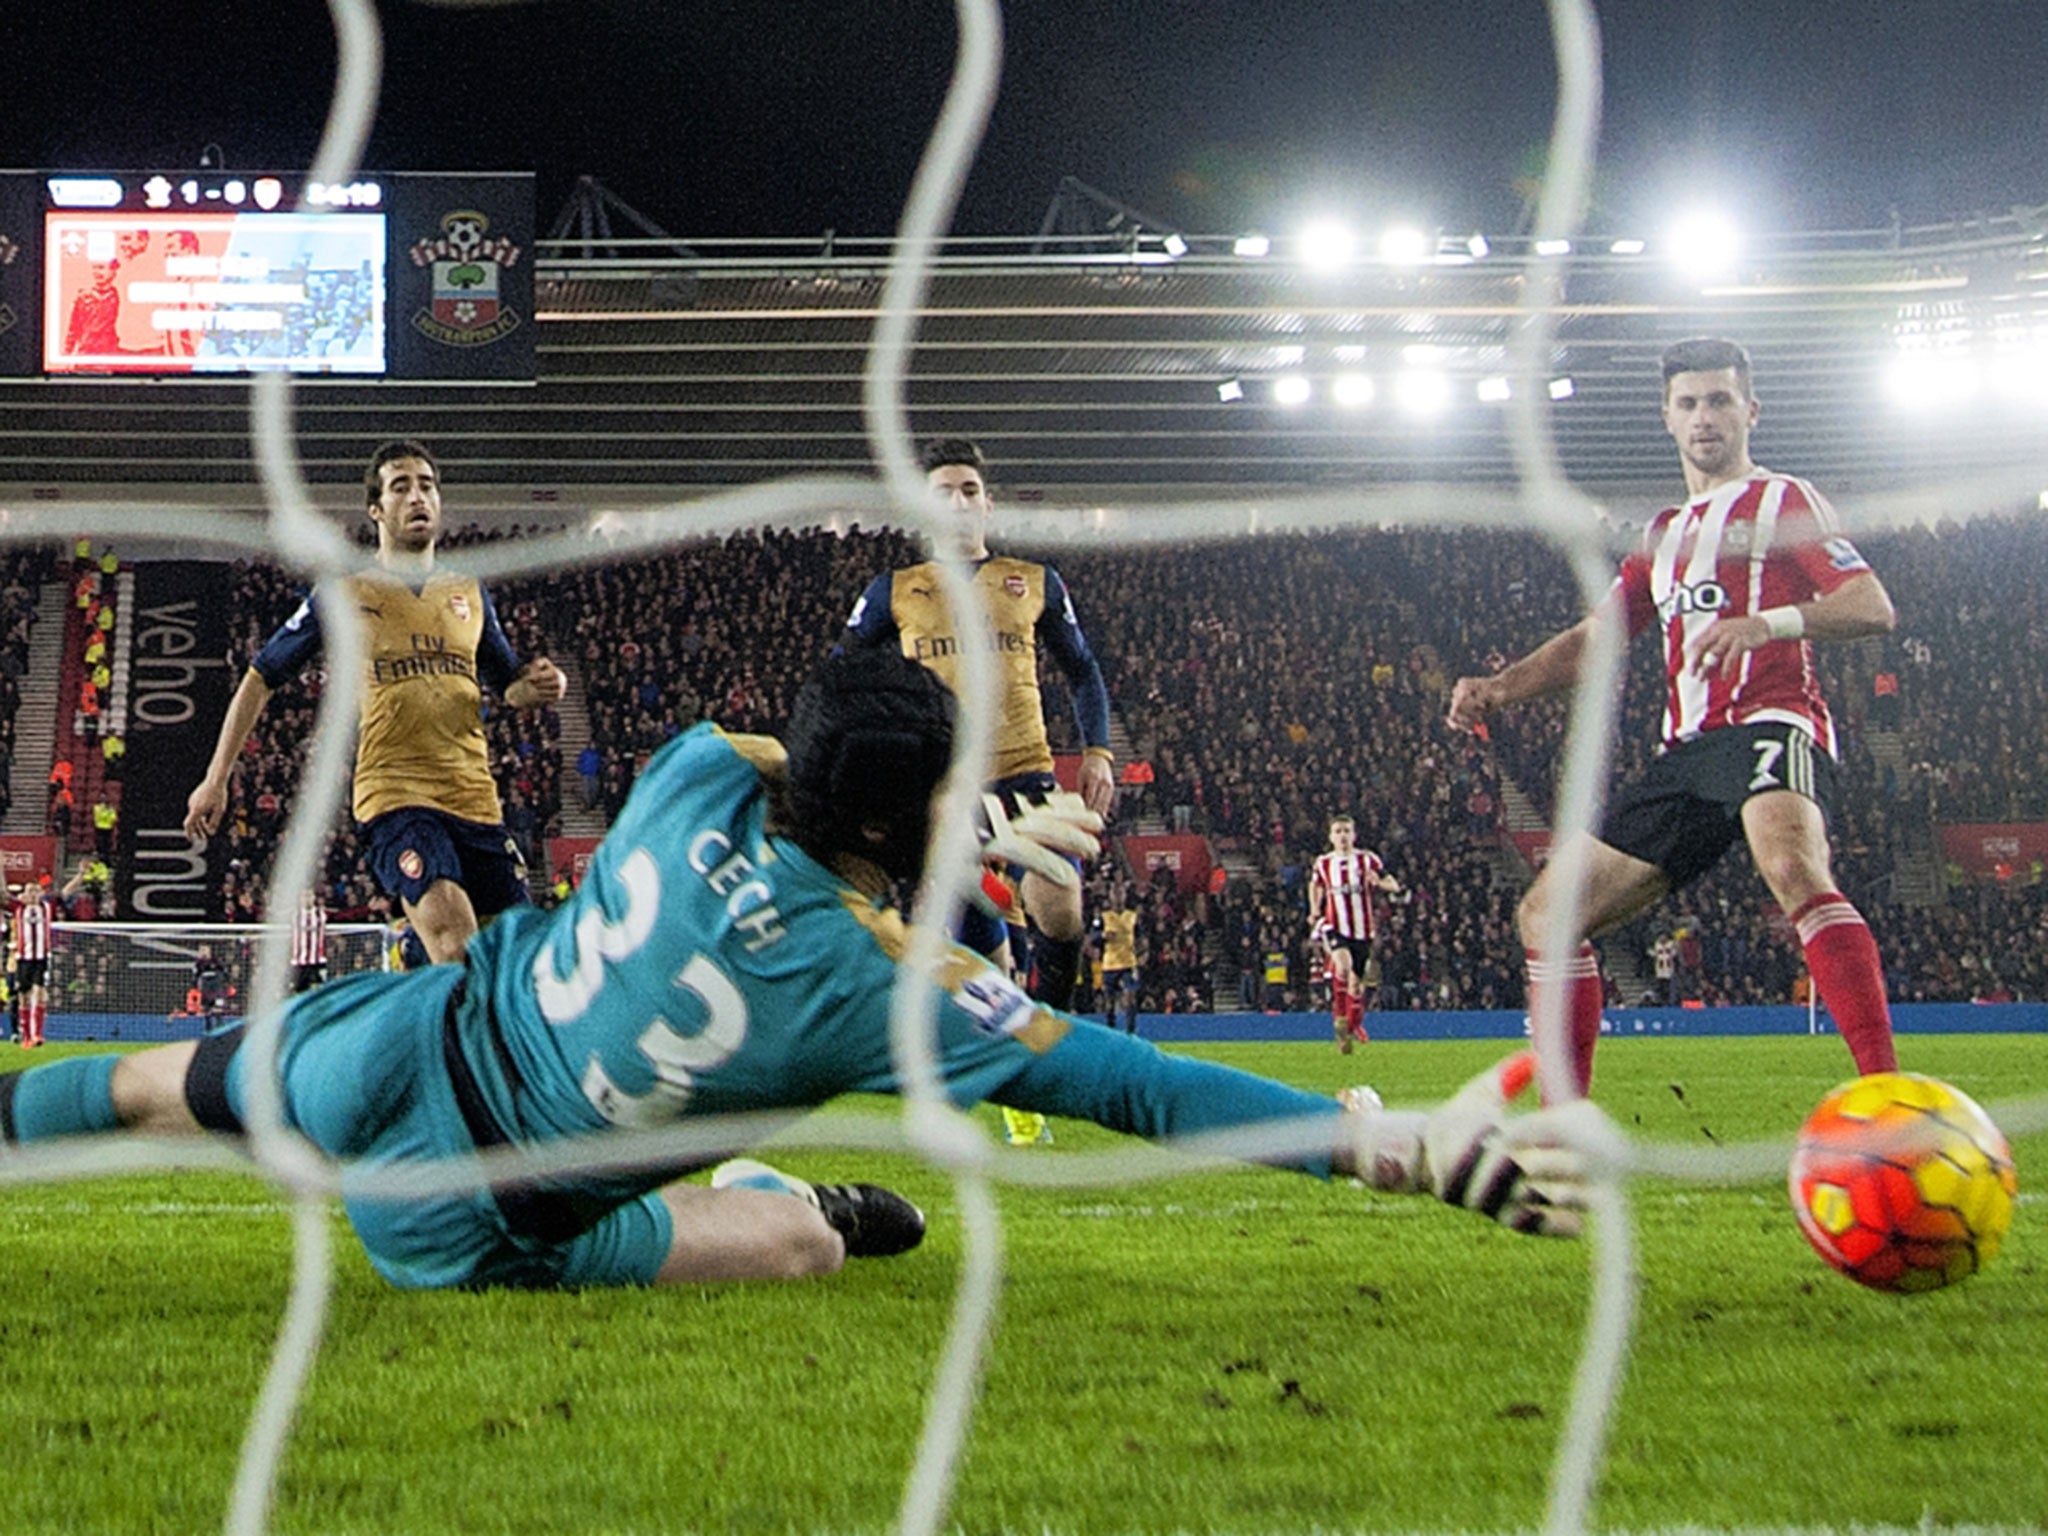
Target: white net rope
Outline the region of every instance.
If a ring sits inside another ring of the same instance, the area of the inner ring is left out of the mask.
[[[1039,1159],[1004,1153],[942,1098],[935,1060],[935,989],[905,984],[897,991],[891,1044],[906,1091],[899,1120],[789,1124],[787,1117],[732,1117],[606,1137],[601,1153],[569,1142],[353,1175],[358,1195],[424,1196],[474,1188],[477,1181],[706,1161],[775,1133],[782,1145],[910,1151],[951,1175],[962,1221],[963,1270],[898,1523],[911,1536],[940,1529],[971,1424],[977,1383],[997,1317],[1003,1246],[994,1183],[1091,1187],[1182,1175],[1206,1165],[1326,1153],[1327,1129],[1277,1124],[1160,1146]],[[1003,43],[996,0],[956,0],[959,46],[951,87],[906,205],[865,375],[865,416],[879,480],[793,479],[634,514],[598,539],[575,533],[465,551],[463,569],[485,579],[613,560],[765,526],[799,527],[853,514],[943,536],[912,458],[905,388],[917,317],[941,241],[996,95]],[[297,1406],[321,1344],[334,1277],[327,1204],[339,1194],[339,1169],[282,1123],[277,1027],[289,969],[289,931],[278,926],[263,944],[251,996],[249,1155],[224,1145],[104,1138],[22,1148],[0,1166],[0,1184],[69,1180],[148,1170],[255,1168],[293,1201],[294,1265],[285,1315],[250,1422],[224,1526],[234,1536],[264,1533]],[[1590,606],[1612,575],[1599,518],[1560,472],[1542,382],[1558,316],[1558,263],[1531,261],[1514,357],[1511,432],[1520,485],[1512,492],[1402,490],[1181,507],[1170,521],[1109,513],[1079,532],[1072,517],[1013,513],[1008,530],[1037,547],[1173,547],[1340,527],[1430,524],[1536,529],[1562,549]],[[1604,1443],[1629,1348],[1636,1301],[1628,1181],[1637,1174],[1722,1183],[1782,1177],[1790,1141],[1698,1150],[1632,1143],[1596,1114],[1576,1118],[1574,1137],[1599,1171],[1585,1248],[1591,1296],[1571,1409],[1550,1475],[1547,1528],[1559,1536],[1589,1530]],[[261,516],[109,506],[7,509],[4,538],[42,542],[77,535],[171,537],[267,554],[316,579],[353,571],[359,555],[315,510],[293,450],[291,381],[274,373],[255,380],[251,440],[269,511]],[[325,604],[320,614],[331,663],[294,816],[274,867],[270,911],[291,911],[312,880],[346,780],[365,638],[352,604]],[[981,648],[966,646],[953,797],[940,818],[905,976],[930,977],[977,869],[970,799],[991,754],[993,661]],[[1584,212],[1600,115],[1601,71],[1597,14],[1585,0],[1549,0],[1560,90],[1536,240],[1569,240]],[[1554,963],[1569,945],[1583,903],[1584,859],[1570,833],[1591,826],[1613,733],[1620,636],[1603,634],[1577,692],[1559,793],[1560,888],[1571,896],[1553,910],[1544,952]],[[369,0],[328,0],[340,45],[337,89],[311,178],[336,183],[354,175],[376,108],[381,64],[378,19]],[[1947,490],[1943,512],[2009,507],[2039,486],[2035,470],[2018,468]],[[1554,1003],[1532,1021],[1543,1078],[1559,1099],[1570,1081],[1561,989],[1548,989]],[[1859,527],[1924,520],[1925,496],[1860,501]],[[2048,1098],[1993,1106],[2009,1135],[2048,1129]],[[947,600],[971,612],[979,598],[957,558],[941,556]]]

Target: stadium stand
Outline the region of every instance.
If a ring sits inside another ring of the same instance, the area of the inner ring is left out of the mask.
[[[1547,817],[1563,735],[1562,706],[1534,706],[1496,722],[1488,740],[1451,738],[1440,724],[1448,680],[1513,658],[1579,607],[1563,561],[1513,534],[1383,530],[1267,539],[1233,550],[1227,584],[1203,550],[1058,553],[1108,677],[1121,729],[1152,778],[1124,789],[1119,827],[1179,827],[1208,840],[1233,876],[1210,893],[1134,877],[1144,1011],[1314,1007],[1302,881],[1332,813],[1345,808],[1407,889],[1387,910],[1382,1009],[1520,1007],[1522,979],[1511,911],[1528,868],[1506,824],[1511,804]],[[1842,733],[1844,800],[1836,842],[1842,886],[1868,909],[1900,1001],[2048,996],[2048,886],[2038,865],[1983,883],[1943,863],[1940,828],[1955,821],[2029,821],[2048,815],[2048,755],[2040,738],[2048,539],[2019,518],[1868,536],[1860,542],[1893,587],[1904,620],[1893,638],[1819,653]],[[827,646],[866,579],[913,556],[899,533],[766,532],[502,586],[499,610],[522,654],[547,649],[575,667],[598,759],[598,806],[608,820],[652,750],[699,718],[748,732],[780,728],[797,677]],[[1662,936],[1677,941],[1679,995],[1709,1004],[1792,1000],[1801,991],[1798,956],[1745,864],[1735,862],[1604,943],[1617,1001],[1636,1002],[1651,983],[1648,956]],[[249,919],[290,801],[313,694],[277,700],[238,778],[220,916]],[[521,734],[502,712],[491,720],[494,759],[515,831],[536,855],[563,813],[558,721]],[[276,569],[250,563],[237,569],[237,668],[298,599]],[[1627,772],[1651,750],[1656,678],[1646,646],[1631,666],[1618,770]],[[328,897],[338,915],[375,910],[350,829],[341,826],[329,850]],[[1090,903],[1100,909],[1114,865],[1096,871]],[[1065,694],[1048,679],[1056,741]]]

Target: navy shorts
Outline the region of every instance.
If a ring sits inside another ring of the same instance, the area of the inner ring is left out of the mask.
[[[961,944],[983,955],[993,955],[1008,937],[1007,925],[970,902],[964,910],[955,936]],[[1009,813],[1016,814],[1022,804],[1042,800],[1060,787],[1054,773],[1040,771],[1017,775],[996,781],[989,786],[989,791],[1000,799]],[[1012,865],[1010,873],[1013,880],[1018,879],[1021,870]],[[1069,858],[1077,871],[1082,868],[1081,860]]]
[[[1609,806],[1597,837],[1609,846],[1661,869],[1676,892],[1704,875],[1742,834],[1741,807],[1753,794],[1789,789],[1815,801],[1825,818],[1832,819],[1836,768],[1833,760],[1804,729],[1789,724],[1769,723],[1724,727],[1678,745],[1656,757],[1641,778],[1620,791]]]
[[[526,867],[515,842],[504,827],[474,823],[426,807],[404,807],[358,825],[372,873],[384,891],[412,906],[437,880],[448,879],[463,887],[480,921],[530,901]]]

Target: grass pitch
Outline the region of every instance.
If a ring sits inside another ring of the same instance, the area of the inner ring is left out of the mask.
[[[1569,1396],[1589,1285],[1583,1248],[1518,1238],[1460,1213],[1271,1172],[1244,1170],[1106,1190],[1003,1189],[1008,1275],[993,1353],[950,1519],[968,1534],[1509,1530],[1537,1526]],[[918,1252],[807,1284],[544,1296],[395,1294],[373,1277],[336,1214],[340,1267],[329,1331],[282,1475],[278,1532],[393,1533],[882,1532],[895,1516],[953,1294],[960,1225],[948,1182],[907,1159],[812,1152],[783,1160],[799,1173],[893,1183],[927,1207],[932,1235]],[[2017,1141],[2023,1204],[1998,1263],[1961,1288],[1911,1300],[1867,1293],[1826,1270],[1799,1238],[1780,1180],[1731,1186],[1644,1180],[1633,1187],[1642,1310],[1594,1517],[1604,1529],[2048,1524],[2048,1246],[2030,1186],[2048,1166],[2048,1136]],[[14,1453],[0,1488],[0,1532],[184,1533],[219,1529],[241,1438],[283,1308],[289,1241],[285,1211],[255,1180],[182,1174],[0,1191],[0,1433]],[[1596,1095],[1632,1136],[1697,1146],[1789,1136],[1822,1092],[1851,1074],[1838,1040],[1613,1040],[1602,1051]],[[1204,1046],[1199,1053],[1325,1091],[1369,1077],[1393,1104],[1439,1099],[1499,1051],[1490,1043],[1376,1045],[1349,1059],[1310,1045]],[[1987,1104],[2048,1092],[2048,1052],[2031,1036],[1905,1038],[1906,1065],[1951,1080]],[[1058,1121],[1049,1159],[1118,1140],[1091,1127]]]

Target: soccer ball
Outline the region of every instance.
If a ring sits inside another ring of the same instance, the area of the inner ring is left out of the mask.
[[[2010,1225],[2017,1186],[2015,1165],[2006,1138],[1973,1100],[1949,1084],[1916,1074],[1878,1072],[1831,1091],[1801,1128],[1788,1179],[1791,1199],[1802,1233],[1826,1262],[1859,1283],[1881,1291],[1918,1292],[1941,1288],[1968,1278],[1994,1258]]]

